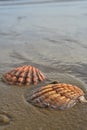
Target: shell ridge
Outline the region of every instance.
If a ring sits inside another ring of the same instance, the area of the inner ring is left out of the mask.
[[[44,78],[45,80],[45,77],[40,70],[39,73],[43,80]]]
[[[60,83],[61,84],[57,83],[59,84],[52,84],[45,86],[44,86],[40,88],[35,92],[34,93],[31,97],[31,98],[30,102],[35,105],[41,107],[43,107],[55,109],[60,109],[64,110],[72,107],[79,101],[80,97],[84,95],[84,92],[78,87],[74,85],[68,84],[62,83],[64,84]]]
[[[44,80],[45,79],[41,79],[40,74],[39,77],[38,77],[39,69],[37,73],[37,69],[37,68],[34,67],[29,65],[25,65],[20,67],[15,68],[12,70],[8,72],[3,75],[2,76],[2,80],[8,84],[19,85],[19,86],[24,85],[33,85],[31,84],[35,85]]]
[[[53,89],[54,90],[52,85],[47,85],[46,87],[44,86],[40,88],[35,92],[33,93],[35,94],[39,92],[45,91],[45,90],[49,89]]]
[[[33,66],[33,80],[34,84],[37,84],[38,83],[38,79],[36,75],[36,70]]]
[[[32,67],[30,65],[29,68],[26,80],[26,85],[30,85],[31,83],[31,75]]]
[[[51,88],[50,90],[47,90],[43,92],[43,91],[40,93],[34,93],[32,97],[32,101],[33,100],[38,97],[40,97],[40,96],[52,91],[55,91]]]
[[[41,76],[39,71],[37,69],[37,73],[39,80],[39,81],[43,81],[43,80],[42,76]]]
[[[55,93],[54,90],[52,94],[51,92],[50,94],[46,96],[47,95],[44,96],[43,94],[41,97],[37,98],[34,100],[33,99],[33,103],[40,103],[40,107],[48,107],[49,106],[50,108],[51,104],[51,99],[49,97],[56,94]]]

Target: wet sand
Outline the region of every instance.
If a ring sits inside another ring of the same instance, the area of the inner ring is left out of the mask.
[[[85,92],[87,97],[87,55],[87,47],[86,43],[87,39],[87,1],[79,2],[63,2],[57,3],[59,2],[40,4],[24,4],[16,5],[0,6],[0,78],[2,74],[20,65],[29,64],[37,67],[44,72],[44,73],[50,80],[36,86],[27,87],[23,87],[13,86],[7,85],[0,80],[0,130],[60,130],[87,130],[87,104],[81,104],[79,103],[74,107],[68,110],[62,111],[56,111],[44,109],[36,108],[38,107],[33,106],[26,101],[26,96],[34,91],[39,87],[54,80],[58,80],[62,82],[69,83],[76,85],[82,88]]]

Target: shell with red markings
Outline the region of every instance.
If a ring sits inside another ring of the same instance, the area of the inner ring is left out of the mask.
[[[41,71],[34,67],[33,66],[25,65],[26,66],[22,66],[14,69],[6,73],[2,76],[3,82],[4,80],[7,84],[11,84],[16,85],[14,84],[21,85],[30,85],[34,84],[35,85],[44,80],[45,80],[45,76],[43,75]]]
[[[79,100],[83,102],[87,102],[87,101],[84,96],[84,92],[78,87],[70,84],[58,83],[56,84],[50,84],[46,86],[40,88],[35,92],[31,95],[30,99],[27,100],[27,101],[32,103],[34,105],[40,107],[48,108],[57,109],[67,109],[73,107]]]

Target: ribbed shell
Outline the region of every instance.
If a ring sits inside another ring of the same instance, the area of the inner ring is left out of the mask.
[[[35,85],[44,80],[45,80],[45,76],[43,75],[41,71],[40,71],[36,68],[32,66],[26,65],[27,66],[22,66],[14,69],[8,72],[2,76],[2,78],[6,83],[16,85],[14,84],[21,85],[28,85],[35,84]]]
[[[77,102],[79,98],[79,97],[84,95],[84,93],[81,89],[76,86],[75,86],[68,84],[60,83],[58,84],[50,84],[46,86],[39,88],[39,90],[38,90],[32,94],[32,95],[29,101],[30,102],[34,105],[41,107],[43,107],[55,109],[67,109],[73,107]]]

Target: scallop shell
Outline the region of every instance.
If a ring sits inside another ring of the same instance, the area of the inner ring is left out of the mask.
[[[26,65],[24,66],[22,66],[14,69],[6,73],[2,76],[3,82],[4,80],[7,84],[11,84],[16,85],[14,84],[21,85],[29,85],[34,84],[35,85],[44,80],[45,80],[45,76],[43,75],[41,71],[40,71],[36,68],[32,66]]]
[[[67,109],[72,107],[79,101],[79,97],[83,96],[84,98],[84,93],[81,89],[76,86],[71,85],[71,84],[58,83],[56,84],[50,84],[46,86],[40,88],[35,92],[31,95],[30,99],[26,101],[33,103],[32,104],[39,107],[49,108],[56,109]]]

